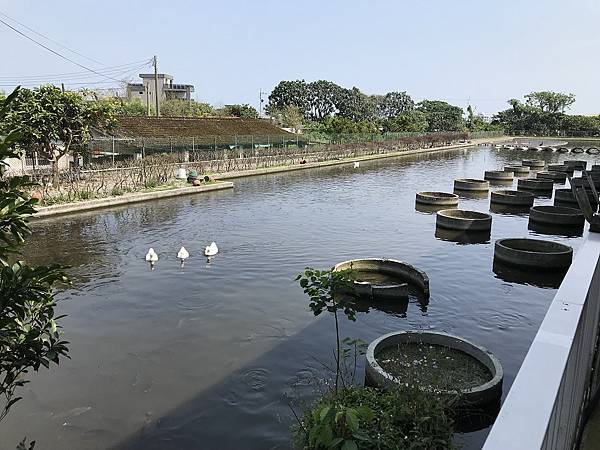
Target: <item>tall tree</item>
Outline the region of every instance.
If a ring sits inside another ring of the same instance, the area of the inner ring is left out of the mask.
[[[567,109],[575,102],[575,96],[572,94],[567,94],[549,91],[538,91],[540,92],[535,92],[525,95],[526,103],[530,106],[538,108],[545,112],[554,113],[563,113]]]
[[[2,131],[18,128],[21,136],[19,144],[20,148],[27,151],[34,151],[52,162],[54,184],[58,184],[58,160],[73,149],[80,150],[89,138],[92,127],[107,128],[114,124],[114,109],[111,103],[86,100],[80,93],[70,92],[63,92],[55,86],[48,85],[32,89],[20,89],[7,107],[7,111],[1,125]]]
[[[278,83],[272,91],[268,98],[269,100],[266,110],[269,114],[276,110],[281,110],[287,106],[295,106],[302,113],[304,117],[308,118],[309,114],[309,90],[308,85],[304,80],[286,81],[285,80]]]
[[[330,116],[334,115],[339,111],[338,106],[342,100],[344,93],[343,88],[332,82],[324,80],[320,80],[308,84],[308,95],[309,113],[311,118],[316,121],[321,121]]]
[[[443,101],[424,100],[417,105],[417,109],[425,114],[426,119],[428,123],[428,131],[462,131],[465,127],[462,108],[455,106]]]
[[[415,104],[411,97],[404,91],[402,92],[390,92],[382,96],[377,96],[376,100],[377,102],[377,109],[380,116],[384,119],[389,119],[400,115],[414,109]]]
[[[372,121],[376,119],[376,106],[372,98],[363,93],[358,88],[354,87],[351,89],[346,89],[340,88],[336,106],[338,111],[339,116],[355,121]]]

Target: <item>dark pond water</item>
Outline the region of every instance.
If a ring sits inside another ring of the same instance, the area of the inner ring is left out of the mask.
[[[485,169],[492,169],[533,156],[555,161],[575,156],[541,153],[510,152],[481,147],[420,157],[363,162],[357,171],[351,165],[236,180],[235,190],[138,204],[134,206],[36,222],[26,256],[33,262],[58,262],[70,265],[75,286],[60,296],[60,312],[69,315],[62,321],[73,358],[31,377],[21,400],[0,427],[0,448],[12,449],[24,435],[37,440],[40,449],[289,449],[289,428],[293,421],[288,405],[292,398],[310,399],[307,381],[324,375],[320,361],[330,362],[334,336],[331,317],[313,318],[303,294],[292,278],[306,266],[327,268],[342,260],[364,257],[384,257],[404,260],[427,272],[431,281],[431,297],[426,308],[414,300],[400,308],[388,307],[361,313],[355,323],[343,322],[343,335],[370,340],[385,332],[407,329],[432,329],[458,334],[490,348],[500,359],[506,371],[504,393],[508,390],[554,294],[552,283],[532,283],[526,276],[503,272],[507,282],[492,271],[493,241],[498,238],[538,235],[527,228],[526,214],[494,214],[491,238],[461,239],[435,234],[435,215],[414,210],[415,191],[451,190],[454,177],[481,177]],[[479,448],[487,433],[486,429],[456,437],[467,448]],[[461,200],[462,208],[489,211],[488,197]],[[208,264],[200,251],[214,239],[222,251]],[[161,256],[153,272],[142,259],[150,246]],[[192,254],[182,269],[175,256],[181,244]],[[578,247],[581,238],[540,235]],[[540,198],[538,204],[551,204],[551,199]]]

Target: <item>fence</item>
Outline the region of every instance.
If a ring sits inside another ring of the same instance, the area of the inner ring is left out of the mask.
[[[587,410],[599,391],[600,381],[598,374],[600,363],[598,352],[598,341],[600,317],[600,233],[589,233],[553,300],[512,386],[484,446],[484,450],[525,450],[542,449],[563,450],[576,448]]]
[[[300,154],[307,147],[348,144],[396,143],[408,146],[424,146],[430,143],[433,145],[472,138],[498,137],[500,133],[470,133],[446,132],[442,133],[396,133],[374,134],[323,134],[256,136],[222,136],[146,138],[100,138],[91,140],[88,144],[84,166],[106,162],[114,164],[132,158],[141,158],[160,153],[177,153],[182,155],[182,162],[193,161],[204,161],[220,159],[245,158],[267,156],[279,156],[289,154]]]

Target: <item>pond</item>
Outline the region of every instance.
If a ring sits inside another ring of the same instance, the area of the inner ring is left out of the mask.
[[[505,371],[504,396],[508,390],[555,292],[553,283],[536,283],[503,271],[503,280],[493,272],[493,242],[498,238],[537,236],[578,247],[582,238],[540,234],[527,229],[527,214],[493,214],[492,237],[456,242],[446,236],[435,237],[435,214],[415,211],[416,191],[451,191],[454,178],[482,178],[483,172],[534,157],[555,162],[570,158],[596,160],[591,156],[478,148],[368,162],[353,170],[352,164],[236,180],[234,190],[156,201],[37,222],[25,255],[32,263],[58,262],[69,265],[75,285],[59,296],[59,312],[69,314],[62,322],[72,359],[32,376],[20,401],[1,425],[1,448],[12,448],[26,435],[44,449],[289,449],[290,401],[310,399],[310,381],[324,376],[322,365],[331,361],[335,332],[329,316],[315,318],[294,278],[305,266],[328,268],[338,262],[356,258],[383,257],[405,261],[428,273],[432,293],[426,308],[414,298],[398,313],[394,308],[365,309],[354,322],[342,321],[342,335],[369,341],[391,331],[414,329],[438,330],[465,337],[490,349],[501,361]],[[467,448],[480,448],[488,429],[458,435],[456,440]],[[461,198],[460,208],[488,212],[489,198]],[[208,263],[202,252],[205,246],[215,240],[221,252]],[[160,254],[154,270],[150,270],[143,257],[150,246]],[[175,255],[182,244],[192,254],[182,269]],[[535,204],[551,204],[551,199],[538,198]]]

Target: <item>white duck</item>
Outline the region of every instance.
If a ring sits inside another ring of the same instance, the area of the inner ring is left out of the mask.
[[[145,257],[145,260],[150,263],[151,268],[154,269],[154,265],[158,260],[158,256],[156,252],[155,252],[153,248],[149,248],[149,249]]]
[[[355,168],[359,168],[360,166],[360,162],[357,161],[356,163],[355,161],[353,167]]]
[[[181,261],[181,266],[183,267],[185,260],[190,256],[188,251],[182,246],[177,254],[177,258]]]
[[[216,255],[218,252],[218,248],[215,242],[212,242],[210,245],[206,246],[206,247],[204,251],[204,255],[208,257]]]

